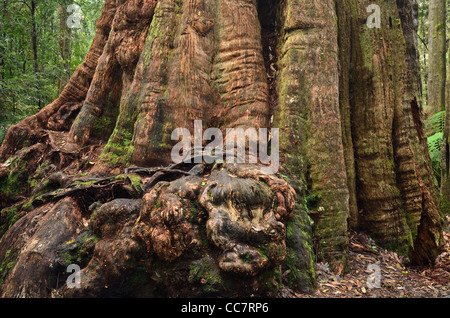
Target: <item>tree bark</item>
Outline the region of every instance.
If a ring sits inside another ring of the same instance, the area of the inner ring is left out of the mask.
[[[38,73],[39,71],[38,53],[37,48],[37,36],[36,15],[36,2],[32,0],[30,4],[31,24],[31,44],[33,56],[33,68],[35,73]]]
[[[441,168],[440,199],[440,203],[441,207],[444,212],[448,212],[450,209],[450,149],[450,85],[446,85],[446,89],[445,112],[444,123],[443,136],[443,140],[441,150],[441,159],[440,164]],[[450,83],[450,72],[447,72],[447,78],[449,79],[448,83]],[[450,64],[450,59],[447,59],[447,68]]]
[[[70,80],[70,70],[71,48],[71,31],[67,24],[67,17],[68,19],[67,8],[68,3],[69,2],[65,1],[60,4],[58,9],[59,15],[59,53],[60,51],[62,77],[58,80],[58,92],[61,93],[64,88]]]
[[[339,275],[348,271],[348,230],[366,231],[377,243],[398,252],[415,264],[432,264],[443,246],[442,227],[423,125],[420,78],[412,1],[326,0],[257,1],[253,0],[150,0],[106,1],[97,25],[97,33],[87,57],[54,102],[9,130],[0,149],[1,173],[0,260],[12,265],[0,274],[0,295],[43,295],[32,287],[40,278],[25,271],[27,255],[41,255],[45,260],[35,272],[56,277],[77,256],[84,282],[79,290],[52,285],[66,296],[140,296],[162,291],[169,296],[198,295],[272,295],[277,281],[304,292],[314,289],[314,259],[328,263]],[[260,163],[238,165],[227,163],[172,163],[171,151],[177,141],[170,140],[173,129],[183,127],[194,135],[194,120],[202,120],[203,127],[232,128],[280,128],[280,173],[261,174]],[[62,222],[37,221],[49,208],[54,216],[64,204],[68,223],[80,219],[91,226],[63,228],[50,246],[41,234]],[[379,28],[368,28],[369,4],[380,6]],[[44,245],[35,244],[21,254],[27,237]],[[18,290],[19,280],[27,280],[27,290]],[[141,275],[151,278],[132,286]],[[106,291],[104,285],[115,286]]]
[[[281,46],[279,50],[278,92],[279,100],[274,117],[274,126],[284,129],[280,142],[280,152],[285,156],[282,160],[288,172],[304,191],[303,195],[314,201],[309,207],[315,221],[316,252],[319,260],[327,261],[341,273],[347,265],[347,255],[346,251],[348,242],[347,229],[349,191],[347,185],[339,107],[338,48],[336,20],[333,1],[287,1],[282,9],[281,26]]]
[[[441,222],[436,203],[437,197],[432,178],[429,158],[423,126],[423,116],[421,104],[421,90],[417,54],[417,44],[414,27],[412,1],[398,1],[397,4],[376,2],[381,8],[381,28],[368,28],[364,17],[368,17],[367,8],[373,2],[365,1],[343,1],[347,9],[339,11],[343,21],[350,19],[346,29],[341,28],[342,38],[351,37],[351,56],[343,66],[350,65],[348,73],[341,74],[343,88],[349,87],[350,119],[354,155],[358,209],[358,215],[354,214],[350,224],[355,224],[359,229],[368,233],[380,244],[409,256],[417,262],[432,262],[443,243],[442,235],[438,234],[433,239],[423,240],[418,239],[418,226],[428,218],[433,219],[436,234],[441,232]],[[418,245],[429,245],[429,255],[417,256]],[[347,170],[352,167],[347,164]]]
[[[430,0],[429,5],[429,14],[428,19],[429,23],[428,42],[428,107],[427,112],[431,115],[435,114],[441,111],[445,110],[445,93],[446,71],[446,17],[446,0]]]

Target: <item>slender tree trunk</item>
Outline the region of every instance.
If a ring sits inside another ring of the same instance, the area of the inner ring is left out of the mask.
[[[64,88],[69,81],[70,77],[71,42],[71,30],[67,24],[67,17],[68,19],[67,9],[68,1],[63,1],[59,6],[58,10],[59,14],[59,53],[60,51],[62,77],[58,80],[58,92],[61,93]]]
[[[31,22],[31,42],[33,57],[33,69],[36,74],[39,72],[38,54],[37,43],[37,37],[36,16],[36,1],[32,0],[30,4]]]
[[[5,78],[5,56],[6,50],[4,46],[1,46],[0,51],[0,81],[3,81]],[[2,98],[0,98],[1,107],[0,110],[3,113],[0,117],[0,121],[6,120],[7,116],[6,104],[4,101],[4,97],[3,99],[4,94],[2,94]],[[6,12],[7,4],[6,0],[3,0],[2,5],[3,12],[1,13],[2,17],[3,20],[3,16]],[[6,35],[5,32],[1,32],[0,36],[2,40],[6,39]]]
[[[446,40],[447,42],[446,33],[446,0],[429,0],[429,14],[428,19],[429,23],[428,44],[428,107],[427,111],[431,115],[435,114],[441,111],[445,110],[445,92],[446,70]]]
[[[3,45],[0,49],[0,57],[1,55],[0,62],[0,80],[4,80],[5,74],[5,49]],[[2,13],[2,17],[6,12],[7,4],[6,0],[4,0],[2,3],[3,12]],[[2,41],[4,41],[5,38],[6,40],[6,35],[3,31],[1,34]]]
[[[33,55],[33,70],[36,75],[39,73],[38,49],[38,43],[37,45],[38,40],[36,20],[36,1],[32,0],[31,1],[30,5],[31,19],[31,43]],[[40,110],[42,108],[41,101],[40,97],[38,95],[37,101],[38,105],[37,105]],[[40,90],[40,88],[38,85],[37,89]]]

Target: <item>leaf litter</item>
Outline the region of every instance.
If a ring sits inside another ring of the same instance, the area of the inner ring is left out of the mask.
[[[447,214],[444,232],[445,247],[443,251],[437,258],[434,266],[424,267],[413,267],[405,265],[405,259],[394,252],[381,248],[367,235],[360,233],[351,233],[349,248],[349,272],[343,275],[337,275],[331,271],[328,263],[316,263],[316,290],[314,294],[305,294],[297,293],[284,286],[280,293],[280,297],[285,298],[450,298],[450,216]],[[379,269],[378,284],[373,284],[373,268]]]

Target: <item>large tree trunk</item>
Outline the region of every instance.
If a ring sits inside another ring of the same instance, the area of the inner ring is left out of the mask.
[[[248,0],[194,1],[172,0],[106,0],[90,52],[56,101],[10,129],[0,149],[1,224],[0,264],[8,264],[0,273],[0,294],[4,296],[45,296],[53,288],[68,296],[124,296],[273,295],[279,283],[304,292],[314,289],[314,259],[329,262],[337,273],[348,271],[348,229],[365,231],[382,245],[391,248],[418,265],[432,263],[442,247],[442,230],[423,127],[419,67],[411,1],[320,0]],[[194,120],[202,120],[204,129],[215,126],[225,133],[227,128],[280,128],[280,173],[266,174],[259,169],[262,163],[172,163],[171,151],[177,141],[170,140],[173,129],[186,128],[194,135]],[[72,290],[60,282],[71,262],[81,266],[82,285]],[[367,6],[377,2],[382,11],[380,28],[367,28]],[[30,265],[40,270],[28,271],[27,258]]]
[[[302,196],[308,196],[310,213],[315,216],[316,251],[320,260],[329,260],[338,271],[342,271],[347,264],[347,220],[349,216],[349,191],[347,185],[339,104],[338,49],[336,17],[334,7],[334,1],[306,1],[290,0],[285,2],[281,16],[281,36],[278,67],[278,91],[279,102],[275,111],[274,126],[283,129],[280,151],[285,157],[283,161],[288,172],[303,191]]]

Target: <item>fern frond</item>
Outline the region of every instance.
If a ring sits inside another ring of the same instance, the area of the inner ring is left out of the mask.
[[[433,156],[433,154],[440,154],[441,150],[442,143],[443,139],[443,132],[439,132],[437,133],[436,133],[427,138],[430,155]]]
[[[444,131],[445,121],[445,111],[440,111],[442,112],[437,113],[432,116],[425,122],[425,126],[427,134],[430,137],[438,133],[442,133]]]
[[[430,155],[432,170],[438,185],[440,184],[441,174],[441,150],[443,139],[443,132],[437,132],[427,138],[429,151]]]

